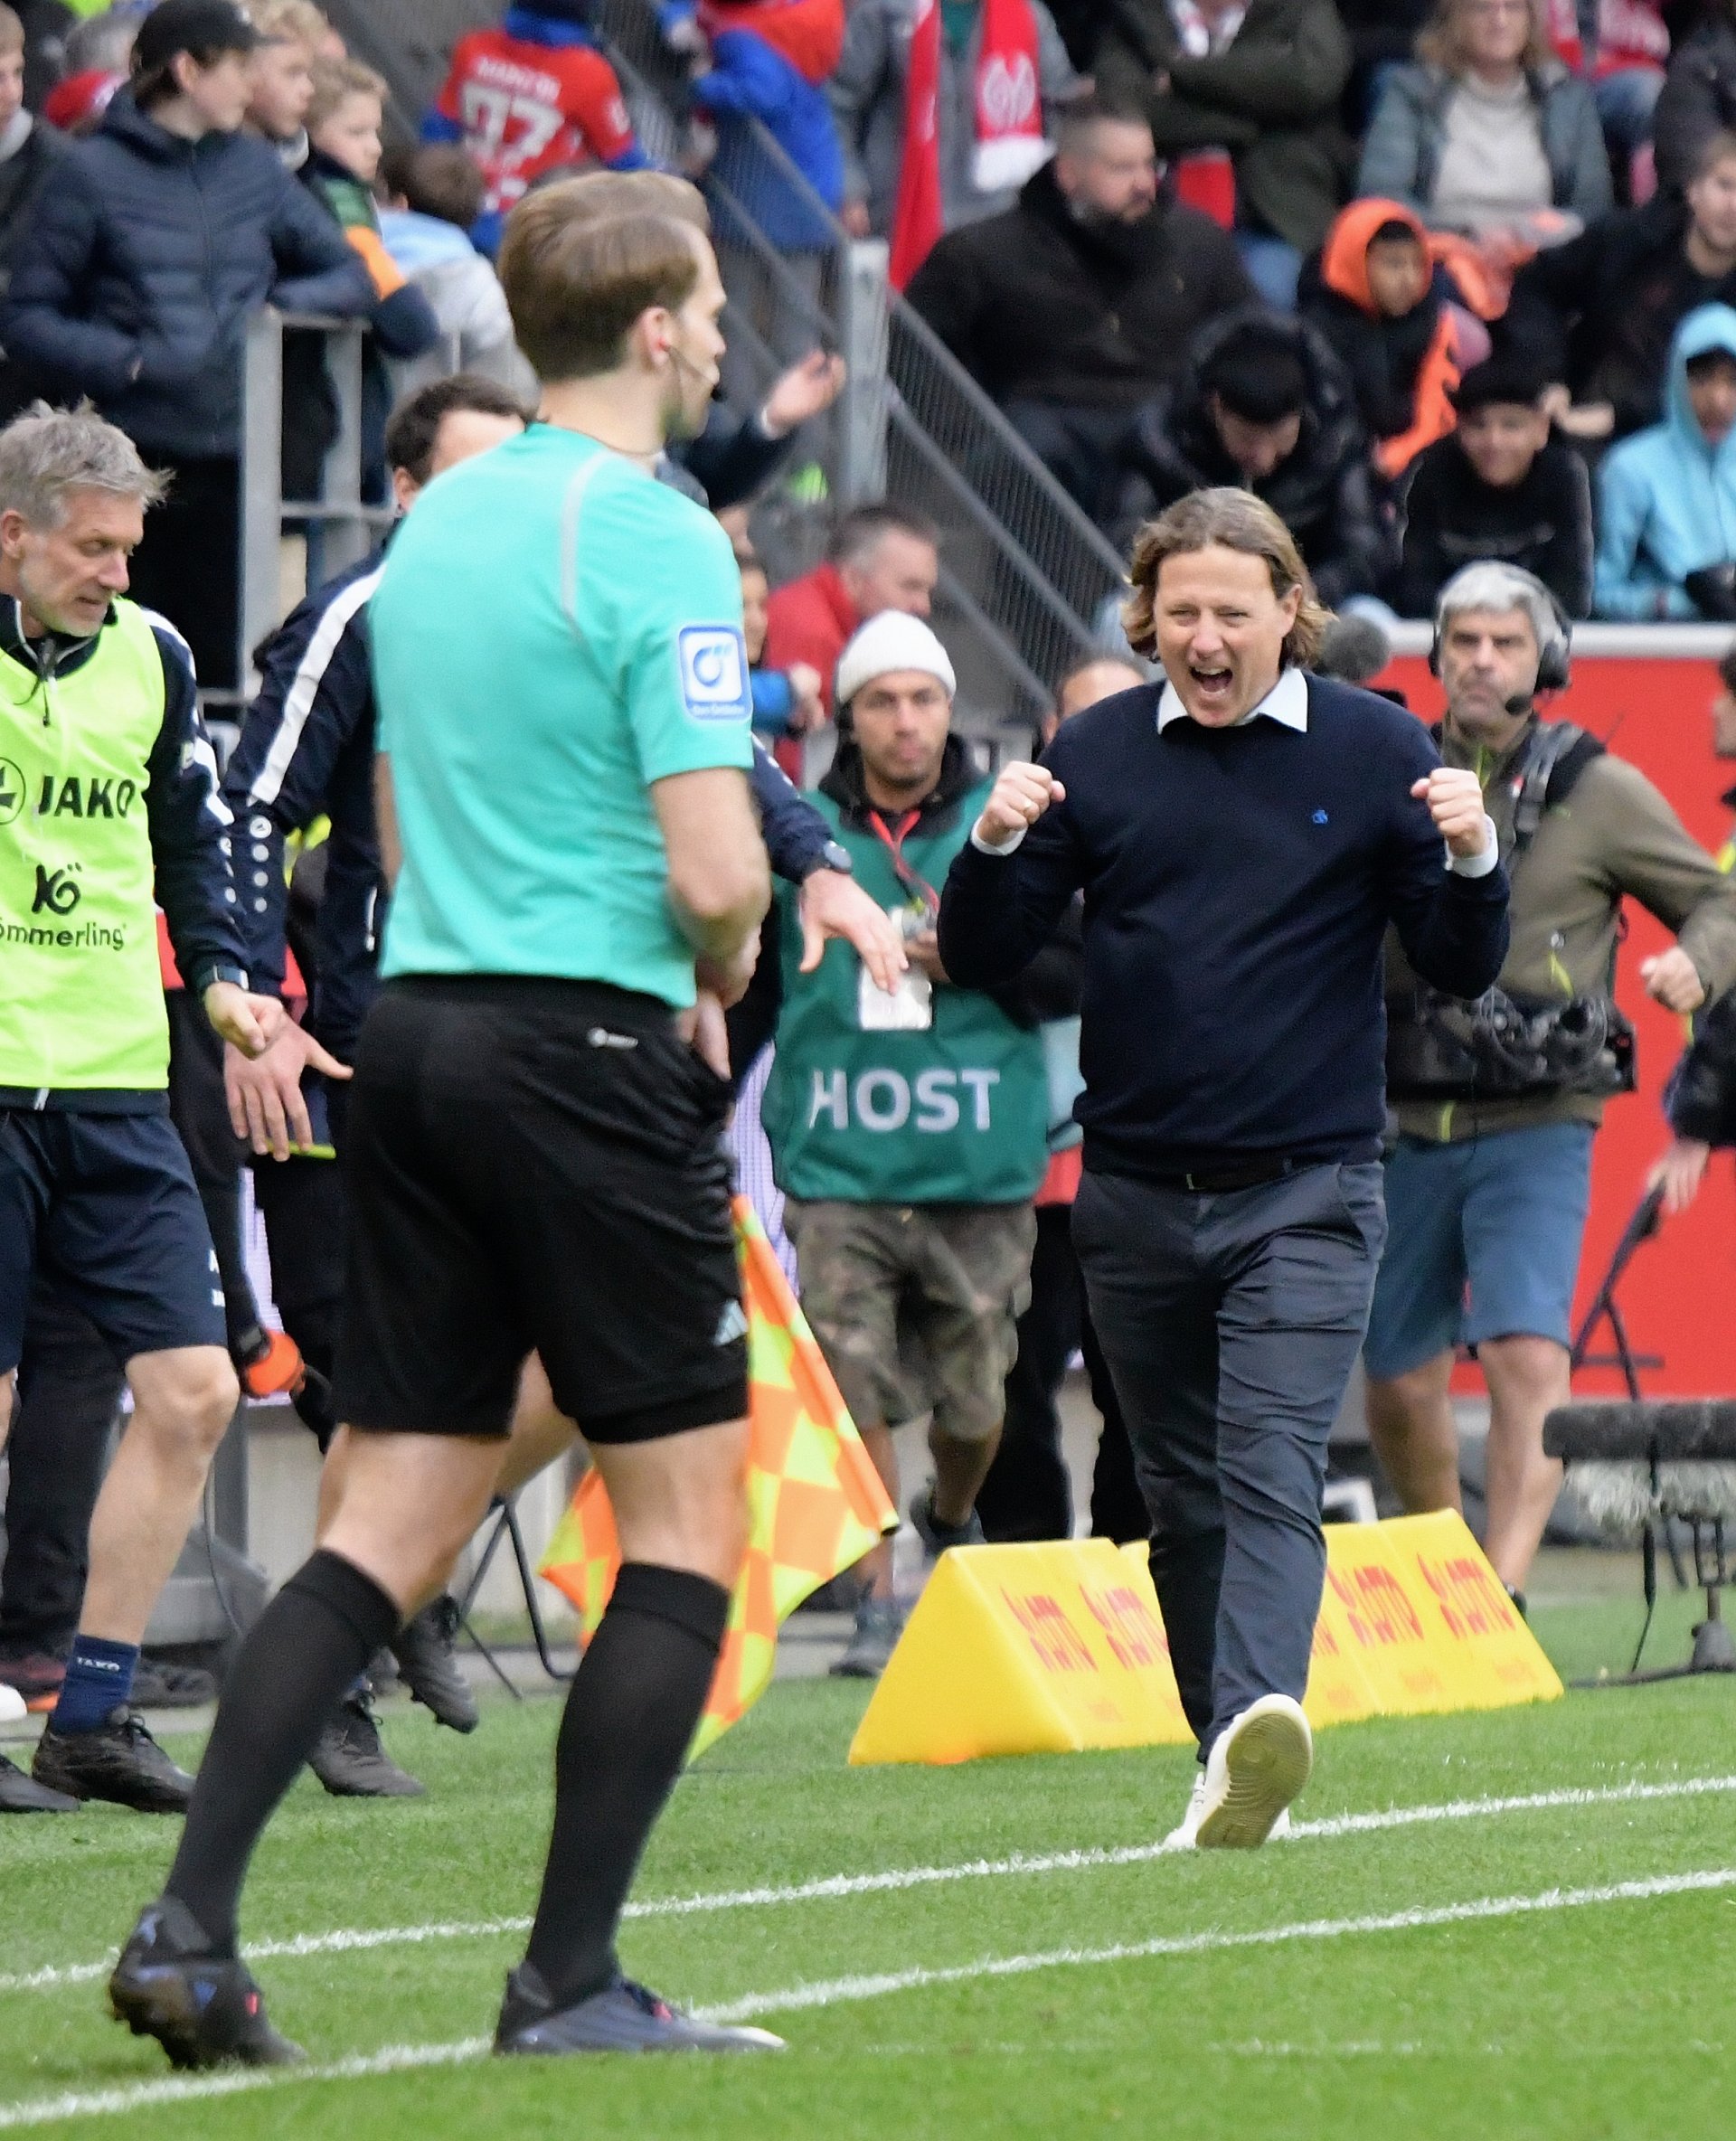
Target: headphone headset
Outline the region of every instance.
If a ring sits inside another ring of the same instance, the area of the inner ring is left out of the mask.
[[[1536,576],[1520,568],[1502,564],[1501,571],[1545,605],[1553,627],[1540,646],[1537,672],[1532,693],[1505,703],[1509,713],[1524,712],[1537,693],[1566,690],[1571,679],[1571,622],[1553,592]],[[1438,602],[1428,663],[1430,674],[1440,676],[1440,646],[1446,613]]]

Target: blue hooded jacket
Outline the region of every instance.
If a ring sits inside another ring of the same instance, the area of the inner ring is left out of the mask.
[[[823,86],[842,49],[844,14],[838,0],[760,0],[760,5],[702,8],[699,18],[708,33],[712,65],[692,88],[695,102],[711,114],[718,127],[719,146],[712,174],[740,203],[745,213],[780,251],[827,249],[832,240],[826,222],[757,137],[753,122],[758,119],[834,216],[840,211],[844,193],[844,162],[835,118]],[[731,243],[733,221],[721,198],[712,199],[720,242]],[[663,18],[692,11],[680,0]]]
[[[1595,569],[1595,611],[1601,617],[1624,620],[1692,619],[1701,615],[1682,585],[1688,572],[1736,560],[1736,429],[1714,448],[1703,434],[1688,400],[1686,367],[1690,359],[1718,350],[1736,360],[1736,308],[1714,303],[1701,307],[1684,318],[1672,344],[1664,420],[1628,439],[1609,451],[1599,471],[1599,530]]]

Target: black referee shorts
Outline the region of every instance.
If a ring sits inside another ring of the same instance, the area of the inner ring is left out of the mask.
[[[590,983],[500,976],[406,977],[386,984],[363,1028],[342,1155],[351,1207],[346,1290],[334,1398],[338,1417],[363,1430],[505,1436],[520,1368],[530,1351],[540,1353],[558,1405],[594,1443],[644,1441],[743,1417],[749,1408],[745,1327],[730,1210],[731,1175],[722,1140],[731,1089],[675,1037],[671,1009],[655,998]]]

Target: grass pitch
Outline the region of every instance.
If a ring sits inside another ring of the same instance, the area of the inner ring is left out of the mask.
[[[299,1784],[259,1854],[244,1927],[275,2020],[335,2075],[190,2086],[102,2014],[100,1959],[163,1875],[172,1825],[108,1809],[0,1825],[0,2130],[249,2137],[354,2131],[381,2141],[467,2136],[848,2141],[909,2136],[1727,2136],[1736,2107],[1736,1683],[1705,1679],[1480,1717],[1373,1723],[1324,1733],[1297,1840],[1255,1853],[1154,1858],[1147,1848],[1178,1816],[1192,1771],[1184,1750],[849,1771],[843,1758],[867,1691],[826,1681],[782,1684],[683,1781],[646,1864],[622,1949],[632,1972],[692,2006],[760,2017],[790,2040],[781,2058],[494,2062],[478,2054],[522,1934],[498,1922],[529,1910],[544,1837],[555,1702],[490,1702],[481,1732],[464,1741],[400,1709],[389,1712],[388,1740],[430,1787],[424,1802],[354,1805]],[[1621,1599],[1539,1609],[1537,1628],[1565,1673],[1626,1665],[1638,1617]],[[1653,1657],[1683,1655],[1693,1598],[1664,1601]]]

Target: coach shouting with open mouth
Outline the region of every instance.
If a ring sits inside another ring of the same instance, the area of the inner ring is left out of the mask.
[[[1291,536],[1269,509],[1244,491],[1214,488],[1181,501],[1139,533],[1126,622],[1133,646],[1161,660],[1166,682],[1118,694],[1065,725],[1040,765],[1005,766],[948,879],[939,921],[939,951],[956,982],[976,988],[1004,985],[1036,954],[1078,889],[1085,898],[1081,1121],[1085,1173],[1072,1222],[1094,1321],[1126,1415],[1153,1527],[1151,1562],[1181,1695],[1204,1765],[1172,1845],[1255,1846],[1278,1827],[1312,1768],[1303,1697],[1326,1562],[1319,1500],[1329,1431],[1363,1335],[1384,1230],[1379,1160],[1383,1118],[1382,937],[1392,922],[1418,973],[1448,994],[1475,997],[1495,979],[1507,945],[1507,886],[1476,775],[1441,767],[1422,724],[1378,696],[1307,674],[1325,622]]]

